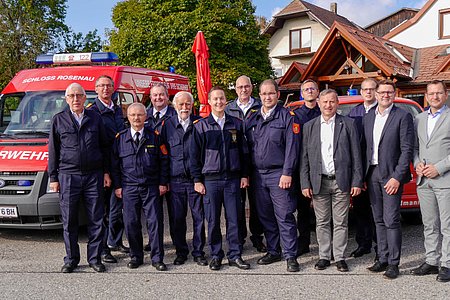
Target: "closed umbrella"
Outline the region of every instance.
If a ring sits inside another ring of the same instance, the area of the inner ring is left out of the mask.
[[[200,104],[200,108],[199,110],[200,116],[204,117],[209,115],[211,111],[211,107],[208,103],[208,93],[212,86],[210,76],[210,71],[208,59],[209,58],[208,47],[202,31],[198,31],[193,44],[192,51],[195,55],[196,61],[197,89]]]

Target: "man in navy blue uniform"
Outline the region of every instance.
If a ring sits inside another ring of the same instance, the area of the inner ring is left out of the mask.
[[[108,144],[104,126],[99,115],[95,112],[83,109],[86,98],[86,94],[82,86],[77,83],[72,83],[66,88],[65,97],[69,108],[55,115],[52,122],[49,140],[49,152],[48,171],[50,179],[50,189],[56,192],[59,191],[61,212],[64,232],[64,240],[66,251],[66,255],[64,259],[64,265],[61,270],[64,273],[71,273],[78,265],[80,261],[80,254],[78,242],[78,216],[79,208],[82,198],[84,201],[88,223],[88,237],[87,252],[89,266],[98,272],[104,272],[106,269],[101,260],[103,232],[102,222],[104,210],[103,188],[111,185],[111,180],[109,174],[109,159]]]
[[[297,171],[294,178],[295,188],[299,190],[294,193],[297,198],[297,227],[299,235],[297,241],[297,257],[310,252],[311,228],[310,224],[311,214],[310,204],[311,200],[303,195],[299,186],[300,180],[298,177],[299,173]],[[319,93],[319,89],[317,83],[310,79],[303,81],[301,88],[301,93],[304,100],[304,105],[294,111],[299,122],[300,126],[302,126],[309,121],[321,115],[321,113],[317,103]]]
[[[241,269],[249,269],[250,265],[241,258],[242,246],[239,241],[238,218],[238,212],[240,205],[240,188],[248,187],[248,172],[247,161],[248,151],[243,131],[243,125],[242,121],[225,113],[226,99],[224,90],[219,87],[215,87],[210,90],[208,97],[208,102],[211,106],[211,114],[195,123],[191,145],[190,162],[192,175],[195,183],[194,187],[197,192],[204,195],[203,200],[206,219],[208,223],[208,241],[212,259],[209,264],[210,270],[220,270],[224,253],[222,249],[221,218],[222,204],[225,208],[226,228],[226,236],[228,243],[228,261],[230,266],[235,266]]]
[[[150,91],[150,99],[153,106],[147,109],[147,114],[146,125],[157,131],[158,133],[161,132],[161,128],[164,121],[173,116],[178,115],[173,107],[169,106],[169,96],[168,91],[165,85],[161,83],[157,83],[153,85]],[[149,239],[148,244],[144,246],[144,251],[151,251],[151,242]],[[167,192],[165,195],[160,197],[160,199],[163,203],[164,198],[170,198],[170,192]],[[171,231],[170,233],[171,237],[175,234]]]
[[[369,198],[367,191],[362,190],[360,195],[353,197],[353,210],[356,222],[356,230],[355,239],[358,245],[357,249],[351,252],[350,256],[357,258],[362,256],[371,252],[372,244],[372,239],[375,244],[375,252],[377,252],[376,247],[376,233]],[[378,86],[378,82],[372,78],[366,78],[361,84],[361,94],[364,100],[364,102],[352,108],[348,116],[354,119],[360,134],[362,134],[362,119],[369,111],[371,109],[377,105],[375,94],[376,89]],[[377,261],[377,254],[375,257]]]
[[[300,138],[296,135],[300,134],[300,126],[295,120],[295,114],[277,104],[280,94],[276,82],[272,80],[264,80],[260,86],[260,95],[262,103],[261,109],[251,114],[246,121],[246,134],[250,147],[251,159],[253,166],[253,174],[252,178],[257,201],[258,214],[263,225],[265,237],[267,242],[267,254],[260,258],[257,263],[261,265],[267,265],[281,260],[280,239],[284,257],[287,262],[287,272],[299,272],[299,265],[296,258],[297,254],[297,231],[294,213],[297,205],[296,201],[294,185],[292,179],[294,174],[298,169],[299,148]]]
[[[122,108],[113,101],[112,97],[114,90],[114,84],[112,78],[106,75],[102,75],[97,78],[95,85],[95,89],[97,96],[94,102],[86,107],[89,110],[93,110],[100,114],[104,123],[109,147],[112,151],[112,146],[117,133],[125,129]],[[124,231],[123,216],[122,211],[123,207],[121,199],[118,200],[111,188],[107,188],[104,195],[105,199],[104,233],[102,258],[103,262],[112,263],[117,263],[117,259],[111,255],[111,249],[125,253],[129,253],[129,248],[123,245],[122,238]]]
[[[166,120],[162,126],[161,131],[161,136],[168,146],[170,169],[170,199],[168,200],[169,218],[170,229],[173,234],[172,239],[174,245],[176,249],[176,257],[174,261],[174,265],[181,265],[186,261],[189,253],[189,248],[186,240],[187,226],[186,221],[188,206],[191,211],[193,222],[193,246],[192,255],[196,263],[205,267],[208,263],[203,250],[205,243],[205,234],[204,215],[201,195],[194,190],[194,182],[190,173],[189,156],[190,158],[190,148],[193,126],[193,122],[200,118],[191,114],[194,99],[191,93],[187,92],[179,92],[174,96],[173,103],[178,114]]]
[[[263,242],[263,230],[262,225],[257,215],[254,193],[251,186],[246,189],[241,189],[241,206],[239,214],[239,222],[240,240],[241,244],[245,244],[245,239],[247,235],[246,214],[245,202],[248,194],[249,202],[249,208],[250,212],[249,221],[249,228],[251,233],[250,240],[258,252],[266,252],[267,250]],[[225,109],[225,112],[230,115],[238,118],[244,121],[250,113],[252,109],[259,109],[261,105],[260,99],[251,97],[253,88],[250,78],[248,76],[242,75],[236,81],[236,91],[238,96],[235,100],[228,103]]]
[[[116,196],[123,199],[125,229],[130,247],[130,261],[127,266],[132,269],[137,268],[143,264],[144,257],[143,250],[143,241],[141,219],[141,210],[143,210],[146,217],[151,245],[151,254],[152,266],[159,271],[168,270],[163,261],[164,254],[163,243],[163,217],[162,204],[158,197],[166,192],[169,174],[168,152],[165,144],[161,143],[159,135],[148,127],[143,128],[146,117],[146,110],[144,105],[140,103],[133,103],[128,107],[127,115],[132,128],[124,130],[117,135],[113,148],[112,165],[112,175]]]

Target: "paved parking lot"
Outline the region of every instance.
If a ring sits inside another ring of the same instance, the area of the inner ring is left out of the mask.
[[[81,239],[82,259],[79,267],[73,274],[61,274],[60,269],[63,263],[64,249],[61,231],[29,231],[0,229],[0,292],[2,299],[87,299],[91,298],[102,299],[136,298],[159,299],[272,299],[276,298],[339,299],[448,299],[450,294],[450,284],[436,282],[435,275],[416,277],[409,275],[409,270],[422,262],[423,248],[422,225],[404,225],[402,256],[400,268],[401,276],[396,280],[392,281],[385,279],[379,274],[373,274],[365,269],[371,264],[375,255],[371,254],[358,259],[348,258],[350,273],[339,273],[333,265],[325,271],[314,270],[318,249],[314,233],[313,238],[312,253],[298,258],[302,269],[299,273],[287,273],[285,261],[266,266],[260,266],[255,263],[261,255],[254,250],[249,243],[245,244],[243,257],[252,264],[252,268],[246,271],[225,265],[220,272],[210,271],[208,267],[197,266],[191,259],[183,266],[173,266],[175,252],[168,235],[168,227],[165,228],[165,240],[167,272],[157,272],[150,264],[148,254],[144,265],[134,270],[128,269],[126,265],[129,260],[125,254],[114,253],[119,259],[119,264],[107,264],[107,273],[96,273],[86,265],[86,234],[82,234]],[[348,255],[356,246],[353,229],[349,237]]]

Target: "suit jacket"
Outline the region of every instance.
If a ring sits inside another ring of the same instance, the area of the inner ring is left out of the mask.
[[[154,109],[153,107],[147,109],[147,118],[146,122],[147,126],[149,126],[153,129],[159,131],[157,132],[161,132],[161,128],[164,121],[177,114],[176,110],[172,107],[168,106],[167,110],[164,116],[161,116],[157,122],[153,115]]]
[[[428,181],[434,188],[450,188],[450,160],[450,109],[446,108],[442,113],[437,122],[429,138],[428,139],[427,129],[428,111],[423,112],[416,117],[415,126],[417,135],[414,156],[414,164],[415,166],[420,162],[426,161],[427,164],[433,164],[439,173],[439,176],[433,179],[427,179],[420,176],[417,177],[417,185],[420,185]]]
[[[339,188],[344,192],[350,192],[351,187],[362,187],[363,177],[363,172],[360,147],[358,132],[354,121],[350,118],[337,114],[336,114],[333,145],[333,152],[336,180]],[[300,176],[302,189],[312,188],[314,194],[318,194],[320,190],[322,177],[322,166],[320,134],[321,126],[321,117],[318,117],[303,125],[303,136],[301,166]]]
[[[412,115],[400,108],[394,105],[387,119],[381,134],[378,150],[378,171],[386,183],[390,178],[394,178],[403,184],[411,180],[410,163],[412,161],[414,148],[414,125]],[[365,174],[367,176],[374,148],[373,143],[373,133],[375,118],[375,113],[376,109],[371,109],[363,119],[363,139]]]

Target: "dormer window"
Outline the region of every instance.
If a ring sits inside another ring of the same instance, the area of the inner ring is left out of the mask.
[[[300,29],[290,30],[290,54],[302,53],[307,52],[311,52],[311,28],[304,28]]]
[[[446,8],[446,9],[439,10],[439,39],[450,39],[450,8]]]

